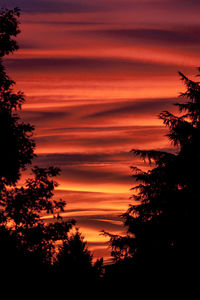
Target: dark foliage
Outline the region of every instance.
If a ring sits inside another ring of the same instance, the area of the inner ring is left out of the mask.
[[[178,103],[174,104],[179,108],[179,114],[176,116],[167,111],[162,112],[159,117],[169,129],[168,136],[175,150],[170,153],[152,150],[132,150],[133,155],[148,161],[151,167],[146,173],[138,168],[133,167],[133,176],[139,184],[133,188],[134,192],[133,199],[135,204],[131,205],[124,215],[123,213],[124,223],[127,228],[127,236],[122,237],[109,234],[110,238],[110,243],[113,250],[112,254],[116,263],[107,273],[108,277],[125,272],[127,280],[132,280],[136,277],[147,282],[155,283],[161,282],[167,284],[174,282],[179,278],[184,282],[189,282],[190,277],[194,279],[198,250],[199,239],[198,226],[198,202],[200,197],[199,186],[200,152],[200,84],[189,79],[181,73],[179,73],[186,87],[186,91],[180,95],[187,101],[184,103]]]
[[[0,10],[0,57],[2,57],[8,54],[13,52],[18,49],[18,45],[15,39],[16,36],[20,33],[19,26],[19,20],[20,12],[19,8],[14,8],[13,10],[1,9]]]
[[[32,125],[23,123],[18,114],[24,101],[24,96],[22,92],[14,93],[13,88],[14,82],[7,75],[1,61],[0,62],[0,139],[1,143],[0,152],[0,225],[9,228],[10,232],[18,238],[20,237],[21,244],[26,245],[26,249],[31,251],[46,250],[46,255],[50,260],[51,253],[50,249],[55,241],[64,238],[66,234],[74,224],[74,221],[66,222],[61,221],[57,214],[57,221],[51,224],[45,224],[41,219],[41,214],[47,213],[56,214],[64,209],[65,202],[52,200],[54,188],[57,184],[52,178],[59,174],[60,170],[54,167],[46,169],[35,167],[32,170],[32,177],[27,179],[25,185],[21,187],[15,187],[16,184],[26,166],[31,163],[34,156],[34,150],[35,144],[31,137],[34,129]],[[8,54],[18,48],[16,42],[11,38],[19,33],[18,25],[19,9],[12,10],[3,10],[0,12],[1,30],[1,56]]]
[[[21,170],[24,169],[27,164],[30,164],[34,156],[34,151],[35,143],[31,138],[34,128],[32,125],[22,122],[17,113],[24,101],[24,96],[22,92],[14,92],[13,89],[15,82],[8,77],[3,66],[1,58],[5,55],[14,52],[18,47],[17,43],[13,37],[16,37],[19,32],[19,23],[18,18],[20,13],[18,8],[11,10],[0,10],[0,140],[1,144],[0,151],[0,179],[4,181],[5,184],[14,184],[19,179]]]
[[[35,291],[39,292],[39,288],[46,289],[49,284],[53,284],[62,274],[62,280],[70,282],[87,278],[97,278],[101,275],[102,261],[98,261],[93,265],[92,260],[92,256],[78,231],[72,236],[69,231],[75,226],[75,220],[69,220],[67,221],[62,218],[60,213],[63,212],[66,204],[62,199],[58,200],[53,200],[54,190],[57,185],[54,179],[61,171],[57,168],[53,167],[45,168],[33,167],[31,176],[26,179],[25,184],[20,186],[18,181],[22,175],[27,165],[31,164],[35,155],[34,152],[35,144],[32,138],[34,127],[29,124],[25,124],[19,117],[18,112],[24,102],[24,96],[22,92],[14,92],[13,87],[15,83],[8,77],[0,59],[0,140],[1,144],[0,151],[0,265],[1,273],[5,282],[9,278],[9,283],[21,285],[28,287]],[[0,57],[13,52],[18,48],[15,38],[20,31],[18,29],[20,12],[18,8],[11,10],[0,10]],[[42,217],[51,214],[50,219],[46,223]],[[56,265],[53,264],[57,261]]]
[[[92,261],[93,257],[87,247],[87,243],[84,241],[83,237],[76,228],[76,232],[64,240],[59,252],[55,266],[55,270],[59,276],[59,281],[69,279],[75,281],[73,282],[79,281],[83,282],[88,285],[100,279],[100,278],[103,273],[103,260],[101,259],[96,261],[93,266]]]

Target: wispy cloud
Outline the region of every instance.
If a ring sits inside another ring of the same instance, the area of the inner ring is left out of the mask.
[[[12,69],[10,70],[16,70],[20,69],[20,72],[24,71],[39,72],[60,72],[70,73],[77,72],[88,72],[97,73],[106,72],[111,73],[116,72],[133,74],[138,76],[142,73],[148,74],[148,75],[157,73],[172,73],[175,69],[175,67],[160,63],[155,63],[145,62],[128,59],[116,58],[84,57],[71,57],[67,58],[42,58],[24,59],[6,59],[6,65]]]
[[[176,98],[183,87],[177,75],[179,70],[190,76],[198,65],[200,58],[200,23],[199,14],[200,4],[198,0],[50,0],[13,0],[7,2],[9,7],[19,6],[22,11],[21,26],[22,32],[19,36],[20,49],[17,54],[4,60],[10,76],[17,82],[17,87],[25,92],[27,100],[21,113],[22,119],[35,125],[35,138],[37,145],[36,149],[38,156],[33,163],[43,167],[53,165],[60,167],[62,171],[58,181],[59,185],[55,197],[64,198],[68,203],[63,217],[75,217],[83,232],[97,255],[105,254],[105,238],[99,236],[100,230],[105,229],[115,233],[123,232],[118,215],[128,207],[131,187],[135,184],[131,175],[130,165],[136,165],[147,170],[149,166],[133,157],[130,152],[131,148],[148,149],[170,149],[170,144],[165,135],[167,131],[157,116],[161,110],[174,110],[173,103],[181,100]]]
[[[57,13],[61,12],[61,13],[65,12],[70,13],[80,13],[91,12],[96,11],[102,8],[101,2],[100,1],[96,1],[70,0],[35,0],[31,1],[23,0],[15,0],[17,1],[12,1],[12,5],[15,5],[21,7],[22,12],[33,13],[45,13],[43,14],[52,13]]]

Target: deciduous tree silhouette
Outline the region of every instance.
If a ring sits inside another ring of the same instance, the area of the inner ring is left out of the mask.
[[[13,10],[9,10],[1,8],[0,11],[0,57],[2,57],[11,53],[12,53],[18,49],[18,45],[15,39],[15,38],[20,32],[19,27],[19,23],[20,9],[18,8],[14,8]]]
[[[31,138],[33,133],[34,127],[27,123],[22,122],[17,114],[25,100],[22,92],[14,92],[13,89],[15,82],[9,78],[2,63],[2,57],[15,51],[18,47],[17,43],[14,38],[19,32],[19,23],[18,19],[19,15],[19,9],[11,10],[1,10],[0,13],[0,139],[1,143],[0,152],[0,173],[1,183],[3,179],[5,184],[15,184],[20,176],[20,171],[24,169],[28,163],[30,164],[34,155],[35,142]]]
[[[64,209],[65,202],[61,200],[56,201],[52,199],[55,186],[57,185],[53,178],[61,171],[55,167],[43,168],[34,167],[32,176],[26,180],[25,186],[17,187],[16,185],[21,176],[22,172],[32,160],[35,155],[34,152],[35,144],[32,138],[34,128],[32,125],[24,123],[20,118],[18,113],[25,99],[22,92],[14,92],[13,87],[15,82],[8,77],[2,63],[2,57],[15,51],[18,47],[17,43],[14,39],[20,31],[19,28],[19,18],[20,12],[18,8],[11,10],[0,10],[0,54],[1,58],[0,63],[0,139],[1,143],[0,152],[0,213],[1,239],[2,243],[1,248],[2,253],[11,253],[7,246],[12,241],[13,246],[15,241],[15,247],[12,252],[16,260],[20,258],[15,256],[21,250],[25,256],[30,256],[37,258],[38,263],[46,264],[51,262],[56,241],[66,238],[66,235],[75,223],[73,220],[68,222],[61,219],[58,214]],[[45,223],[40,219],[43,213],[52,213],[57,218],[51,223]],[[21,259],[21,271],[25,263]],[[9,257],[4,257],[4,261],[12,259]],[[9,235],[8,242],[6,244],[6,239]]]
[[[115,260],[119,264],[129,265],[129,270],[132,263],[131,272],[137,273],[140,269],[141,282],[146,275],[149,281],[156,272],[157,274],[157,279],[165,274],[165,281],[176,276],[188,278],[195,273],[191,271],[195,266],[197,260],[199,247],[198,218],[198,204],[200,196],[199,187],[200,151],[200,84],[187,78],[184,74],[178,73],[186,86],[186,91],[180,95],[187,101],[184,103],[175,103],[179,110],[179,112],[177,116],[167,111],[162,112],[159,116],[163,121],[169,130],[168,137],[174,147],[171,152],[151,150],[131,150],[134,155],[150,163],[151,168],[146,172],[134,167],[132,168],[133,172],[133,176],[138,183],[133,189],[135,192],[133,198],[136,204],[130,206],[126,213],[123,215],[125,227],[127,225],[127,236],[123,236],[110,235],[110,242],[113,250],[112,254]]]
[[[60,263],[62,260],[64,265],[68,264],[71,270],[82,270],[83,273],[95,268],[92,264],[90,252],[85,248],[85,244],[78,233],[69,237],[69,232],[75,224],[74,220],[65,220],[59,215],[64,209],[66,203],[62,200],[53,200],[54,188],[58,185],[53,178],[59,174],[60,170],[54,167],[44,168],[37,167],[32,168],[32,175],[28,178],[23,186],[17,186],[18,181],[22,175],[22,171],[31,163],[35,155],[34,152],[35,144],[32,136],[34,128],[32,125],[24,123],[19,117],[18,113],[25,99],[22,92],[14,92],[13,87],[15,82],[8,77],[2,63],[2,57],[13,52],[19,48],[15,39],[19,31],[19,20],[20,12],[18,8],[11,10],[0,9],[0,125],[0,216],[0,263],[1,271],[6,279],[12,272],[12,279],[25,280],[33,286],[36,279],[40,278],[42,283],[53,274],[53,269],[52,264],[55,260],[58,243],[62,245],[61,249],[66,249],[66,245],[68,245],[67,257],[66,251],[62,250],[58,256]],[[51,214],[55,218],[50,222],[46,222],[41,218],[45,214]],[[59,263],[55,271],[59,273],[63,266]]]

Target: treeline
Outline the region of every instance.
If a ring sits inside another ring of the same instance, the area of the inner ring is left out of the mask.
[[[185,102],[175,104],[179,111],[177,116],[167,111],[161,112],[160,117],[169,130],[168,137],[172,144],[172,152],[168,152],[152,150],[132,150],[132,154],[149,162],[151,168],[145,172],[132,166],[134,180],[139,183],[134,189],[134,202],[122,216],[127,232],[126,236],[118,236],[105,232],[110,238],[110,246],[112,250],[113,264],[107,267],[103,265],[103,259],[92,262],[92,255],[88,249],[85,241],[76,227],[75,220],[64,221],[60,215],[64,208],[66,202],[62,200],[56,201],[53,197],[54,188],[57,184],[54,178],[59,174],[60,170],[54,166],[46,168],[32,167],[32,176],[28,177],[24,186],[18,188],[17,184],[25,168],[31,164],[34,157],[35,142],[32,138],[34,127],[30,124],[24,123],[20,118],[18,113],[25,100],[22,92],[14,92],[13,88],[15,83],[8,76],[3,65],[2,58],[18,49],[16,38],[19,32],[19,9],[9,10],[1,9],[0,14],[0,162],[0,268],[4,278],[10,278],[34,286],[44,284],[44,277],[47,283],[70,284],[70,282],[101,283],[132,283],[135,290],[139,286],[148,284],[157,287],[177,286],[177,279],[181,280],[182,284],[191,280],[195,283],[195,270],[198,257],[199,244],[198,217],[200,154],[200,84],[179,73],[187,90],[181,94]],[[42,213],[50,213],[54,215],[54,220],[50,223],[45,223],[40,217]]]

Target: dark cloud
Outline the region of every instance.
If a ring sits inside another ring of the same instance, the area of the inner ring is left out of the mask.
[[[85,184],[90,184],[91,186],[95,184],[99,184],[101,185],[106,183],[107,184],[131,184],[133,181],[131,177],[130,178],[129,166],[127,166],[127,174],[125,174],[115,171],[113,171],[104,167],[99,166],[95,166],[93,167],[92,165],[88,166],[82,165],[83,166],[78,165],[80,166],[64,166],[62,167],[61,180],[62,178],[67,182],[81,182]]]
[[[88,164],[107,163],[117,162],[118,163],[123,162],[130,159],[132,156],[130,152],[121,152],[119,153],[73,153],[53,154],[47,154],[39,155],[37,159],[35,161],[36,164],[43,164],[45,165],[53,161],[57,166],[70,165]]]
[[[30,42],[24,41],[19,41],[18,44],[21,50],[22,49],[38,49],[38,45]]]
[[[50,149],[52,145],[59,147],[65,147],[66,149],[69,147],[77,147],[78,150],[79,147],[88,149],[92,150],[93,149],[103,149],[106,147],[112,147],[116,148],[125,147],[129,149],[131,145],[146,144],[149,142],[154,142],[160,140],[162,136],[154,131],[144,135],[144,132],[138,132],[130,134],[121,135],[112,137],[111,135],[103,137],[102,136],[92,137],[85,137],[73,136],[75,137],[67,136],[51,136],[50,134],[47,136],[37,137],[35,138],[37,145],[43,146],[47,145]]]
[[[61,13],[65,12],[72,13],[83,13],[101,11],[125,10],[130,9],[134,10],[155,9],[169,9],[176,8],[176,10],[191,9],[195,10],[200,7],[200,4],[198,0],[186,0],[162,1],[158,0],[146,1],[140,1],[136,0],[130,1],[123,0],[119,1],[93,0],[94,1],[88,0],[30,0],[32,1],[24,0],[12,0],[7,5],[8,7],[19,6],[23,12],[32,13]]]
[[[64,70],[65,72],[90,71],[103,71],[112,69],[115,70],[128,69],[133,72],[137,72],[140,70],[142,70],[149,73],[154,71],[158,71],[160,72],[163,67],[166,70],[172,69],[172,68],[163,64],[150,63],[146,62],[140,62],[126,59],[104,58],[96,58],[74,57],[69,58],[48,58],[16,59],[6,59],[5,64],[12,69],[17,70],[38,71],[42,70],[43,71],[47,71]]]
[[[128,165],[132,160],[133,157],[129,151],[133,146],[138,144],[143,145],[149,142],[153,142],[158,141],[165,135],[166,131],[165,127],[155,126],[146,127],[140,127],[133,129],[126,130],[119,132],[119,137],[117,138],[110,135],[106,138],[103,138],[97,134],[97,137],[81,137],[77,135],[73,138],[67,135],[63,137],[58,135],[54,136],[42,137],[36,139],[40,145],[62,145],[66,146],[73,145],[81,145],[90,146],[90,150],[96,147],[109,147],[115,143],[118,145],[124,145],[123,142],[127,143],[127,151],[123,151],[117,150],[111,153],[106,151],[104,152],[79,153],[77,149],[77,153],[61,153],[47,154],[39,155],[34,163],[45,166],[52,163],[60,167],[87,164],[87,165],[100,164],[119,164],[124,163]],[[122,139],[125,135],[126,139]]]
[[[117,216],[113,217],[113,210],[112,210],[109,215],[109,211],[104,211],[104,215],[100,214],[101,215],[95,215],[95,214],[91,216],[81,216],[74,214],[73,218],[75,218],[79,226],[86,226],[95,229],[100,232],[104,229],[105,230],[113,230],[117,231],[118,230],[122,230],[123,223],[121,221],[121,224],[115,224],[111,221],[119,221],[120,219],[119,217],[122,212],[118,211],[120,210],[117,211],[118,217]]]
[[[60,133],[58,132],[89,132],[87,133],[97,132],[98,135],[98,132],[114,132],[129,131],[133,131],[139,128],[139,129],[146,128],[155,128],[155,126],[109,126],[101,127],[103,126],[98,127],[95,126],[91,127],[72,127],[54,128],[48,130],[54,132]],[[156,128],[158,127],[157,125]]]
[[[171,17],[175,14],[179,13],[180,14],[187,11],[191,11],[195,12],[196,9],[200,8],[200,5],[199,0],[190,0],[192,1],[184,0],[169,0],[165,1],[161,0],[146,0],[141,1],[137,0],[129,1],[125,1],[125,2],[122,0],[117,2],[116,8],[119,9],[140,11],[141,13],[144,12],[148,11],[152,13],[154,12],[155,14],[152,15],[155,19],[160,16],[156,16],[156,11],[157,12],[163,13],[163,17],[167,16]]]
[[[127,59],[115,58],[89,58],[81,57],[79,58],[73,57],[69,58],[46,58],[24,59],[5,59],[5,65],[11,69],[20,72],[24,71],[25,72],[56,72],[75,73],[79,72],[82,73],[88,72],[99,73],[106,72],[108,73],[117,72],[122,75],[124,72],[137,76],[141,75],[146,76],[158,74],[160,75],[169,73],[174,74],[177,70],[177,66],[169,66],[165,64],[160,63],[153,63],[137,61]]]
[[[40,125],[44,123],[48,122],[48,123],[56,120],[60,120],[61,118],[65,118],[70,115],[67,111],[24,111],[26,110],[22,111],[21,110],[20,114],[24,121],[26,122],[40,123]]]
[[[37,144],[40,148],[43,147],[51,149],[62,148],[62,152],[66,152],[77,148],[77,152],[84,149],[90,149],[90,151],[100,152],[106,147],[111,150],[113,146],[116,152],[117,151],[114,161],[122,161],[126,158],[121,154],[119,154],[120,149],[123,147],[129,151],[133,145],[144,145],[150,143],[148,142],[154,143],[162,139],[166,132],[165,127],[156,126],[144,127],[146,126],[126,127],[125,125],[124,129],[121,128],[117,130],[107,130],[99,128],[93,131],[83,131],[81,127],[69,130],[62,128],[61,132],[58,128],[53,130],[44,128],[41,135],[39,133],[35,138]],[[106,155],[99,153],[94,155],[90,154],[81,155],[77,154],[72,154],[54,157],[51,157],[56,164],[71,164],[84,163],[109,162],[113,160],[113,153]],[[46,161],[51,161],[49,156]],[[40,128],[42,128],[42,124],[40,124]],[[51,125],[55,127],[55,124]]]
[[[121,161],[116,159],[116,154],[108,154],[83,154],[79,153],[77,154],[59,154],[39,155],[34,161],[34,165],[43,166],[54,165],[62,169],[61,177],[67,182],[75,181],[93,184],[95,183],[99,184],[106,183],[131,183],[131,179],[130,177],[129,170],[128,155],[130,156],[129,161],[131,161],[131,154],[125,153],[119,154]],[[119,163],[123,163],[126,161],[127,163],[127,175],[120,172],[113,171],[111,167],[112,166],[116,167]],[[110,167],[106,167],[107,163]]]
[[[200,41],[200,28],[196,28],[195,32],[192,28],[189,27],[184,30],[179,30],[175,29],[171,30],[163,29],[120,29],[104,30],[88,31],[89,34],[94,35],[101,37],[101,36],[120,40],[130,44],[133,44],[139,41],[147,43],[156,43],[159,45],[163,44],[168,45],[170,44],[183,45],[186,43],[199,45]]]
[[[116,103],[113,107],[109,109],[96,112],[85,117],[83,118],[103,118],[107,117],[109,118],[113,116],[130,115],[134,116],[134,114],[151,114],[152,112],[157,113],[155,112],[159,113],[160,111],[170,107],[173,103],[177,102],[177,99],[173,98],[162,98],[164,99],[159,99],[144,101],[145,100],[135,102],[121,103],[120,104]]]
[[[80,147],[88,148],[92,149],[97,148],[105,148],[103,147],[126,145],[130,144],[131,140],[134,142],[138,142],[138,139],[132,137],[132,139],[129,137],[122,137],[124,136],[114,137],[109,136],[107,137],[87,137],[73,136],[75,137],[69,136],[53,136],[49,134],[48,136],[37,137],[35,138],[37,145],[43,146],[48,144],[50,148],[52,144],[55,145],[57,144],[58,150],[60,146],[63,147],[75,147],[79,148]]]
[[[89,22],[87,21],[63,21],[53,20],[49,21],[44,19],[45,20],[30,19],[29,20],[25,20],[24,23],[31,24],[40,24],[44,25],[67,26],[87,26],[92,25],[90,26],[99,25],[105,25],[109,23],[94,21]]]
[[[90,208],[92,202],[93,203],[101,203],[105,201],[107,201],[110,203],[117,202],[122,203],[125,199],[128,200],[126,195],[119,193],[111,194],[113,193],[97,192],[80,191],[70,190],[60,190],[56,189],[55,194],[56,199],[65,198],[63,199],[68,199],[67,203],[68,201],[74,204],[77,203],[88,203]],[[70,207],[66,207],[67,210],[70,211],[72,207],[68,206]],[[102,206],[101,205],[101,210],[106,210],[106,208],[102,208]],[[80,210],[80,207],[76,207],[76,209]],[[112,208],[117,210],[117,207]]]
[[[12,3],[11,3],[6,6],[10,7],[17,6],[21,8],[22,12],[31,13],[45,13],[43,14],[52,13],[83,13],[92,12],[103,9],[101,4],[99,1],[95,1],[73,0],[30,0],[32,1],[26,0],[12,0]]]

